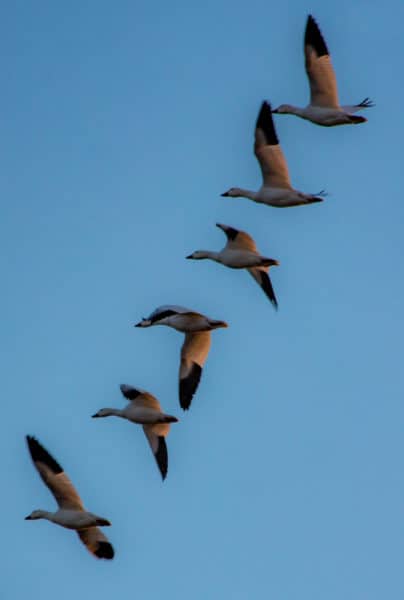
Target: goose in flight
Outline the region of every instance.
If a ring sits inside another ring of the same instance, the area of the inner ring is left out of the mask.
[[[180,405],[184,410],[188,410],[201,378],[202,370],[210,348],[210,331],[214,329],[228,326],[226,322],[212,319],[192,310],[176,305],[166,305],[158,308],[147,318],[142,319],[135,327],[148,327],[156,325],[165,325],[173,328],[185,334],[185,338],[181,351],[181,357],[179,375],[179,397]]]
[[[43,510],[34,510],[25,520],[45,519],[66,528],[76,530],[81,540],[90,552],[98,558],[111,559],[115,556],[113,547],[98,526],[111,526],[110,522],[106,519],[86,511],[78,494],[70,480],[59,464],[33,436],[26,436],[29,451],[33,462],[40,476],[55,498],[59,508],[56,512],[50,512]]]
[[[315,203],[324,200],[321,196],[325,192],[320,192],[316,195],[304,193],[293,189],[290,181],[287,164],[280,145],[274,126],[271,108],[269,102],[263,102],[256,124],[254,150],[262,171],[263,183],[260,189],[256,192],[239,188],[232,188],[221,195],[225,197],[246,197],[256,202],[276,207],[288,207]]]
[[[367,97],[357,105],[340,106],[338,96],[336,79],[328,48],[319,28],[313,17],[309,15],[307,21],[304,40],[305,66],[310,86],[310,104],[302,109],[288,104],[282,104],[272,112],[279,114],[293,114],[319,125],[328,126],[362,123],[368,121],[365,117],[352,114],[364,109],[372,107],[373,103]]]
[[[188,259],[210,259],[233,269],[247,269],[252,276],[260,286],[271,302],[277,310],[278,306],[277,300],[268,273],[270,267],[279,265],[278,261],[271,258],[261,256],[252,237],[247,233],[229,226],[217,223],[216,226],[220,228],[225,234],[227,238],[227,242],[223,249],[219,252],[199,250],[186,257]]]
[[[162,413],[159,401],[151,394],[146,391],[123,384],[119,387],[124,397],[130,402],[124,409],[106,408],[100,409],[96,414],[92,415],[95,418],[114,416],[124,418],[134,423],[143,425],[143,429],[152,451],[163,480],[164,480],[167,474],[168,466],[168,456],[165,438],[169,434],[170,423],[179,422],[176,417]]]

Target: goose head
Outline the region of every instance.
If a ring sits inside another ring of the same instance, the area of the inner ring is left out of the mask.
[[[290,105],[286,104],[282,104],[277,108],[272,110],[272,113],[277,114],[290,114],[294,113],[294,107],[293,107]]]
[[[110,409],[102,408],[104,409],[101,409],[96,413],[93,415],[92,414],[92,418],[97,418],[106,417],[111,415],[111,413]]]
[[[152,325],[152,321],[150,319],[144,318],[141,321],[134,325],[134,327],[148,327]]]
[[[198,251],[195,251],[191,254],[187,256],[186,255],[186,259],[190,259],[199,260],[208,258],[207,253],[207,251],[200,250],[196,250]]]
[[[244,196],[243,190],[242,189],[233,187],[234,188],[231,188],[227,191],[221,194],[222,197],[239,197]]]
[[[31,512],[31,514],[26,517],[25,516],[25,520],[35,520],[39,519],[44,518],[44,511],[42,510],[35,510]]]

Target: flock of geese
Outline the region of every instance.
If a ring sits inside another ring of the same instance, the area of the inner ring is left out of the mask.
[[[366,118],[353,114],[360,110],[374,105],[367,98],[357,105],[341,106],[338,99],[336,80],[327,46],[314,18],[309,14],[307,21],[304,40],[305,65],[311,91],[310,102],[304,109],[284,103],[273,111],[268,102],[263,102],[256,123],[254,152],[262,170],[263,184],[257,192],[239,188],[231,188],[221,196],[244,197],[256,202],[276,207],[288,207],[315,203],[323,200],[324,192],[309,194],[294,189],[291,184],[287,165],[274,126],[272,114],[292,114],[322,126],[364,123]],[[77,531],[81,540],[92,554],[99,558],[113,559],[114,549],[99,527],[111,525],[108,520],[86,510],[72,483],[60,465],[34,437],[26,436],[27,444],[33,462],[40,476],[53,495],[58,505],[58,511],[34,510],[26,519],[46,519],[63,527]],[[179,402],[182,409],[188,410],[200,381],[202,370],[210,348],[210,332],[215,329],[227,327],[227,323],[221,320],[212,319],[195,311],[180,306],[166,305],[158,308],[136,325],[140,329],[164,324],[186,335],[182,346],[179,373]],[[126,408],[102,408],[93,417],[117,416],[142,426],[163,479],[166,477],[168,466],[167,448],[165,439],[169,432],[170,424],[179,421],[176,417],[163,412],[158,400],[147,391],[122,384],[119,389],[128,401]],[[246,269],[261,287],[276,310],[278,305],[275,293],[268,273],[270,268],[279,264],[276,260],[260,254],[252,237],[247,233],[223,224],[217,224],[227,237],[227,243],[221,251],[197,250],[186,258],[195,260],[210,259],[232,269]]]

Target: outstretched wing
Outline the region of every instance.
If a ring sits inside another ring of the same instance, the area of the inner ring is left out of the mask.
[[[291,189],[291,185],[286,161],[281,148],[274,126],[271,107],[268,102],[263,102],[256,124],[255,135],[255,143],[254,150],[261,167],[264,184],[269,187],[285,189]]]
[[[107,538],[98,527],[93,527],[91,528],[85,529],[77,531],[79,538],[91,553],[98,558],[111,559],[114,557],[114,550]]]
[[[256,245],[252,237],[247,233],[229,226],[217,223],[217,226],[225,233],[227,238],[227,242],[226,247],[233,250],[245,250],[254,253],[258,253]]]
[[[268,267],[256,267],[248,269],[249,272],[262,289],[271,302],[275,309],[278,309],[278,304],[272,284],[271,280],[268,274]]]
[[[31,436],[26,436],[29,451],[33,462],[42,479],[54,496],[59,507],[63,509],[84,510],[82,502],[76,490],[67,475],[59,464],[37,440]]]
[[[185,336],[185,340],[181,350],[181,358],[179,378],[179,394],[181,407],[185,410],[189,409],[192,400],[200,381],[203,366],[205,362],[210,348],[211,338],[209,330],[204,332],[188,333]]]
[[[159,402],[153,395],[146,391],[126,384],[121,384],[120,389],[124,397],[135,404],[140,407],[151,408],[160,412],[161,412],[161,407]]]
[[[327,46],[316,22],[313,17],[309,15],[307,21],[304,40],[305,66],[309,81],[311,94],[310,104],[314,106],[333,108],[338,108],[339,105],[336,78]]]
[[[166,478],[168,467],[168,455],[165,437],[168,433],[170,427],[169,423],[163,423],[159,424],[142,426],[152,451],[163,480]]]

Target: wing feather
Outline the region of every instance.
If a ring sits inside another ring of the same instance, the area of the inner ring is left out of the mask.
[[[151,408],[160,412],[161,412],[161,406],[158,400],[153,395],[146,391],[130,386],[126,384],[121,384],[120,389],[125,398],[134,403],[135,405],[140,407]]]
[[[291,189],[290,179],[287,164],[276,134],[274,126],[271,107],[269,103],[263,102],[256,124],[254,152],[260,165],[265,186],[284,189]]]
[[[304,43],[305,65],[309,81],[311,94],[310,104],[314,106],[333,108],[339,108],[339,104],[336,77],[327,46],[319,28],[316,22],[311,15],[309,15],[306,26]]]
[[[77,492],[69,478],[62,468],[43,446],[32,436],[26,436],[28,448],[33,462],[40,476],[53,495],[60,508],[76,510],[84,510],[82,502]]]
[[[168,455],[165,437],[168,434],[170,426],[167,422],[164,424],[160,424],[149,426],[150,425],[143,426],[143,429],[152,451],[163,480],[166,478],[168,467]]]
[[[227,238],[227,242],[226,247],[233,250],[245,250],[254,253],[258,253],[256,245],[252,237],[248,233],[241,230],[238,230],[232,227],[220,224],[216,224],[225,233]]]
[[[248,270],[251,275],[260,286],[273,305],[276,310],[278,308],[278,304],[272,284],[271,280],[268,274],[268,267],[256,267],[248,269]]]
[[[184,411],[188,409],[198,386],[201,377],[202,369],[210,349],[211,338],[209,330],[204,332],[188,333],[185,336],[185,340],[181,350],[181,355],[179,388],[180,404]]]
[[[91,528],[85,529],[77,531],[79,538],[91,553],[98,558],[111,559],[114,557],[114,550],[107,538],[98,527],[93,527]]]

